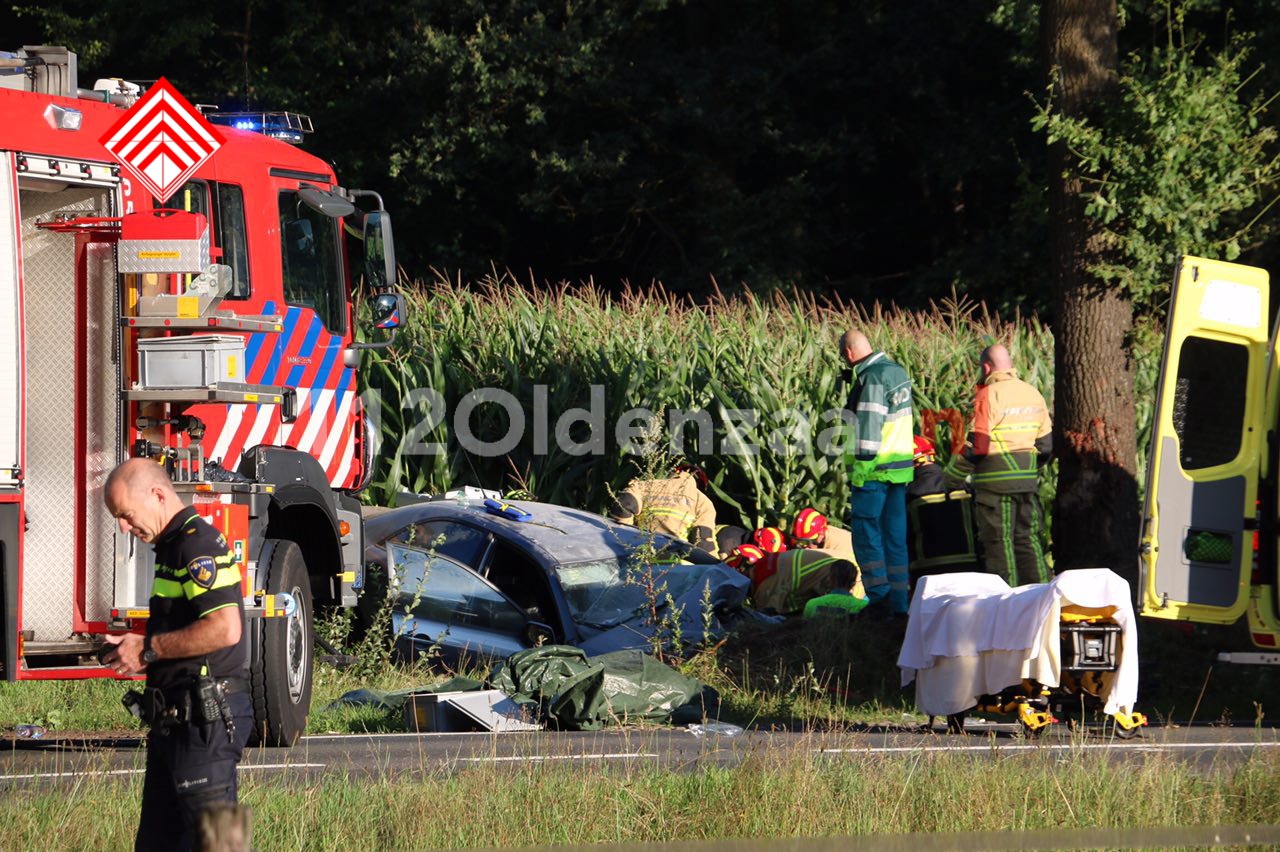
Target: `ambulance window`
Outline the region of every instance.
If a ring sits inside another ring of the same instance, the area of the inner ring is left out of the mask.
[[[1182,343],[1172,411],[1173,425],[1181,446],[1181,465],[1184,470],[1196,470],[1225,464],[1235,459],[1240,450],[1245,426],[1245,392],[1248,374],[1248,349],[1245,345],[1198,337],[1189,337]]]
[[[296,192],[287,191],[279,195],[280,232],[282,243],[282,270],[285,298],[288,304],[313,309],[329,331],[340,334],[345,331],[346,305],[339,248],[339,221],[311,208],[301,201]]]
[[[221,263],[230,267],[232,271],[232,289],[226,298],[234,300],[248,299],[251,293],[247,248],[247,233],[242,189],[238,185],[216,182],[212,184],[215,198],[216,215],[214,219],[215,243],[222,251]]]

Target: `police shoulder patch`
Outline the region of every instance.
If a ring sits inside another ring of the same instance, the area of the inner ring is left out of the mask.
[[[205,589],[211,589],[217,576],[217,568],[214,558],[207,556],[202,556],[191,560],[186,567],[187,573],[195,584]]]

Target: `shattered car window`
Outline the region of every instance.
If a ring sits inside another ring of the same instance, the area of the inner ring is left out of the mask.
[[[704,569],[693,565],[642,565],[624,568],[617,559],[604,559],[559,565],[556,570],[574,622],[578,624],[604,630],[629,621],[642,614],[647,604],[647,575],[651,571],[661,608],[669,595],[673,599],[684,594],[695,584]]]
[[[487,584],[471,570],[439,555],[393,543],[390,548],[398,587],[397,608],[418,618],[433,622],[487,629],[514,634],[524,628],[526,616],[501,594]]]

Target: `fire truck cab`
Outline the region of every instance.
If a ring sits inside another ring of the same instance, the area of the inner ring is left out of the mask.
[[[1152,433],[1140,548],[1140,613],[1149,617],[1229,626],[1245,615],[1253,644],[1262,652],[1220,654],[1228,662],[1280,663],[1280,618],[1277,548],[1280,475],[1280,363],[1276,328],[1269,323],[1269,275],[1262,269],[1184,255],[1176,266]]]
[[[342,189],[327,163],[269,134],[223,126],[224,145],[160,208],[99,142],[137,96],[135,88],[102,80],[95,91],[78,88],[74,53],[44,46],[0,55],[0,626],[0,667],[6,680],[113,677],[99,662],[104,634],[145,629],[154,557],[152,548],[123,533],[103,505],[106,474],[131,455],[147,456],[167,465],[181,496],[224,535],[241,563],[252,658],[251,681],[259,738],[266,743],[291,744],[304,729],[310,700],[315,607],[353,606],[362,566],[362,512],[355,496],[370,476],[372,442],[355,385],[361,350],[391,342],[355,342],[351,283],[362,275],[373,296],[374,325],[393,334],[401,313],[389,219],[377,193]],[[285,130],[302,126],[297,116],[285,119]]]

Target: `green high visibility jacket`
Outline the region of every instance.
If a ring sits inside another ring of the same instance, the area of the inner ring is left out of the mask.
[[[910,380],[905,370],[884,353],[877,351],[853,365],[854,381],[846,406],[855,423],[853,429],[846,431],[845,456],[850,468],[852,485],[859,488],[867,481],[904,483],[912,481],[914,473],[914,453],[912,429],[912,393]]]
[[[803,613],[803,619],[810,619],[825,616],[843,617],[847,618],[856,614],[866,607],[869,603],[867,598],[854,595],[847,591],[838,590],[810,600],[806,603]]]

